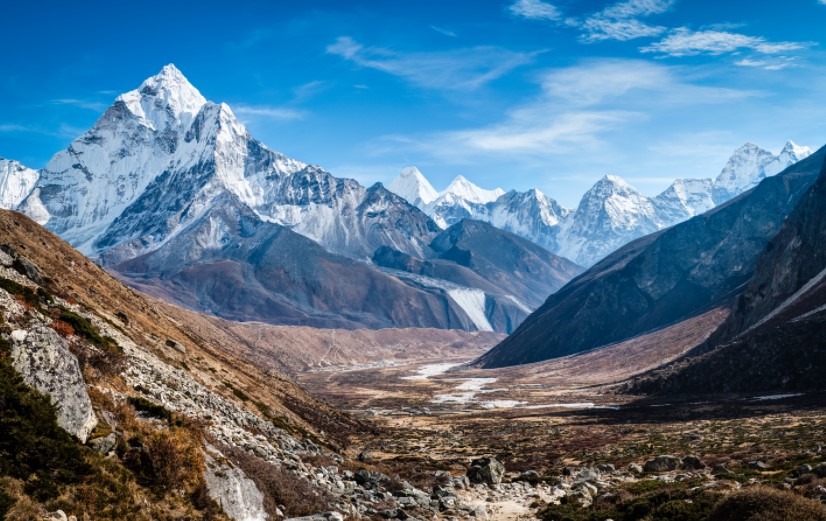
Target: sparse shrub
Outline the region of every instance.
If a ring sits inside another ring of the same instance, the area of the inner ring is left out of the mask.
[[[722,500],[713,511],[708,519],[712,521],[723,521],[735,519],[758,519],[762,521],[803,520],[812,521],[826,521],[826,506],[817,501],[801,497],[792,493],[765,487],[754,487],[733,494]]]
[[[0,277],[0,287],[12,295],[18,298],[21,302],[26,304],[31,307],[38,308],[40,307],[40,299],[35,291],[28,287],[6,278]]]
[[[100,335],[99,331],[93,326],[89,320],[82,316],[69,310],[62,309],[60,313],[59,319],[71,325],[77,335],[84,338],[96,347],[107,353],[116,352],[123,353],[122,349],[113,338]]]
[[[204,466],[200,440],[194,432],[185,428],[173,428],[165,431],[146,430],[136,433],[117,447],[117,452],[123,462],[134,474],[140,484],[152,490],[161,498],[170,492],[179,490],[191,493],[196,490],[203,478]]]
[[[183,481],[185,458],[172,435],[166,432],[162,432],[149,438],[144,446],[144,453],[147,457],[154,483],[158,487],[167,492],[182,487]]]
[[[53,320],[51,324],[51,328],[61,336],[65,338],[69,337],[75,334],[74,328],[68,323],[61,320]]]
[[[228,382],[224,382],[224,385],[230,389],[236,397],[240,399],[245,402],[250,400],[250,397],[242,390],[237,388]]]
[[[150,417],[158,419],[165,420],[171,424],[173,420],[173,416],[172,412],[165,408],[163,405],[157,404],[143,397],[128,397],[127,400],[129,404],[133,406],[135,410],[141,412]]]

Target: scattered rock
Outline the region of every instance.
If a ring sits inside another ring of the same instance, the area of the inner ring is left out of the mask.
[[[800,466],[797,470],[797,474],[798,476],[802,476],[806,474],[812,473],[813,469],[811,465],[807,464],[805,464]]]
[[[388,480],[387,476],[378,472],[366,470],[367,469],[360,469],[356,471],[354,476],[356,483],[369,490],[375,488],[380,484],[385,482]]]
[[[747,464],[748,468],[755,470],[758,470],[763,471],[769,469],[768,465],[765,462],[757,460],[759,461],[752,461]]]
[[[114,447],[116,443],[117,439],[114,433],[107,434],[109,435],[96,438],[89,441],[89,445],[96,451],[101,454],[105,455],[109,453]]]
[[[368,450],[366,449],[362,451],[357,455],[357,461],[368,463],[373,461],[374,459],[372,453]]]
[[[682,464],[681,460],[675,456],[669,455],[660,455],[653,459],[648,461],[644,465],[644,470],[647,472],[663,472],[677,470]]]
[[[600,464],[596,467],[599,472],[605,474],[614,474],[616,471],[615,465],[609,463],[607,464]]]
[[[326,512],[322,513],[319,513],[308,516],[301,517],[295,518],[290,518],[284,521],[344,521],[344,516],[337,512]]]
[[[479,504],[470,511],[470,515],[480,519],[487,518],[488,514],[486,506],[483,504]]]
[[[684,470],[703,470],[707,466],[701,461],[699,457],[691,455],[683,458],[681,468]]]
[[[820,464],[812,470],[819,478],[826,478],[826,462]]]
[[[68,518],[64,511],[60,510],[57,510],[57,511],[50,513],[48,518],[46,519],[49,521],[68,521]]]
[[[591,468],[582,468],[579,472],[577,478],[578,481],[594,481],[600,478],[600,473],[598,470]]]
[[[498,485],[502,480],[506,468],[494,458],[490,457],[477,459],[472,461],[470,467],[467,472],[467,476],[471,483],[493,485]]]
[[[9,256],[12,260],[10,267],[36,284],[41,286],[45,283],[45,279],[39,267],[37,266],[25,257],[17,253],[15,249],[9,245],[5,244],[0,245],[0,249]]]
[[[517,480],[530,483],[536,483],[540,481],[540,476],[538,472],[534,470],[529,470],[522,473],[518,476]]]
[[[628,467],[629,471],[634,474],[640,474],[644,472],[644,469],[640,465],[635,463],[631,463]]]
[[[186,348],[174,340],[170,338],[166,338],[165,345],[178,351],[182,353],[186,353]]]
[[[726,464],[718,464],[714,466],[712,470],[712,474],[716,476],[722,476],[731,474],[731,471],[724,465]]]

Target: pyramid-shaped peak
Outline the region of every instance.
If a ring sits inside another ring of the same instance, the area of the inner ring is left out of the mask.
[[[402,197],[412,204],[416,205],[423,204],[428,204],[437,198],[439,194],[430,183],[418,169],[417,167],[411,165],[402,169],[399,175],[387,185],[387,189]]]
[[[411,165],[403,168],[400,172],[400,175],[404,177],[413,177],[420,178],[424,179],[424,176],[419,169],[415,166]]]
[[[125,93],[118,97],[118,101],[123,101],[132,113],[142,118],[153,127],[160,130],[169,122],[169,114],[173,117],[175,123],[186,126],[192,121],[207,101],[182,73],[179,69],[172,64],[168,64],[157,74],[145,80],[138,89]]]

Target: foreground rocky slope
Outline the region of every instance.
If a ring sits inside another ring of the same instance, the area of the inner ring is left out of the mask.
[[[635,241],[615,252],[553,295],[506,340],[481,358],[479,362],[487,368],[538,361],[588,350],[626,339],[701,313],[734,297],[753,274],[764,248],[779,230],[800,199],[818,177],[826,152],[821,150],[774,177],[767,178],[755,189],[709,212],[666,230]]]
[[[2,210],[0,217],[0,306],[2,310],[0,382],[0,512],[9,519],[38,519],[52,511],[55,520],[66,514],[82,519],[207,519],[264,520],[333,511],[325,519],[372,515],[380,510],[399,508],[428,517],[435,507],[429,494],[375,472],[368,481],[349,469],[341,449],[347,438],[365,427],[306,394],[290,380],[237,356],[231,345],[213,343],[221,334],[208,319],[189,324],[172,319],[156,303],[127,288],[59,239],[22,215]]]

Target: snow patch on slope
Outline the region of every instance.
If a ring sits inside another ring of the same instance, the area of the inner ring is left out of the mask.
[[[479,331],[492,331],[494,330],[486,316],[485,309],[485,303],[486,297],[483,291],[475,289],[460,289],[448,289],[447,292],[450,298],[460,306],[474,324]]]

